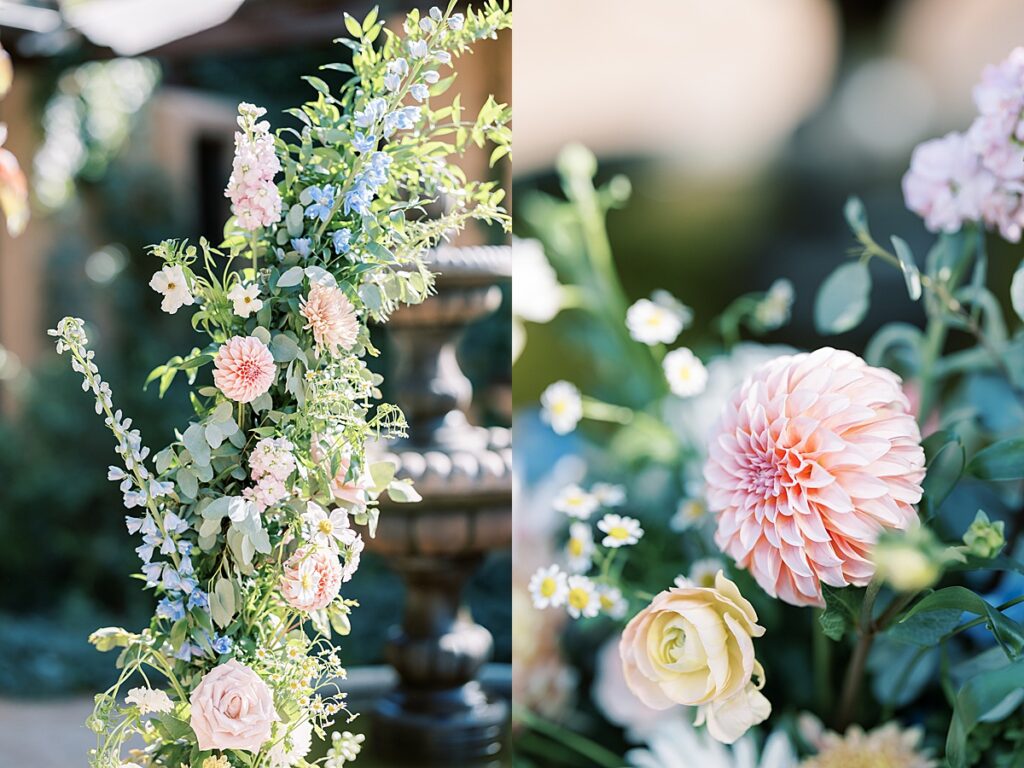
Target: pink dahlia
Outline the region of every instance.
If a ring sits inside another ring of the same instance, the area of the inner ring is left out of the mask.
[[[249,403],[268,391],[275,378],[276,368],[271,352],[258,338],[235,336],[228,340],[219,350],[214,361],[215,368],[213,375],[215,384],[229,399],[244,403]]]
[[[282,594],[289,605],[301,611],[319,610],[329,605],[338,595],[343,578],[342,566],[336,554],[326,550],[302,547],[286,562],[281,584]]]
[[[333,353],[349,349],[355,344],[359,328],[354,308],[344,292],[336,287],[314,284],[306,298],[302,302],[301,313],[307,320],[305,328],[311,330],[318,347],[326,348]]]
[[[882,530],[905,530],[916,522],[915,504],[921,499],[924,459],[919,430],[897,376],[890,371],[872,367],[850,352],[826,348],[814,352],[776,358],[755,371],[735,392],[720,417],[704,472],[709,507],[717,513],[716,544],[742,567],[748,569],[766,592],[794,605],[823,605],[821,582],[836,587],[867,584],[875,571],[868,552]]]

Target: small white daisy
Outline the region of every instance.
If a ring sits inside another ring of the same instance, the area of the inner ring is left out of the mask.
[[[685,498],[680,501],[675,514],[671,519],[669,524],[671,529],[676,532],[684,532],[700,522],[705,518],[707,511],[705,504],[701,500],[694,498]]]
[[[329,512],[311,500],[307,505],[307,510],[301,517],[303,525],[303,533],[307,541],[331,550],[337,552],[340,544],[347,547],[352,545],[357,537],[357,532],[350,527],[348,512],[340,508],[335,508]]]
[[[539,609],[545,609],[549,607],[558,607],[565,603],[568,595],[567,580],[566,574],[556,565],[552,565],[539,568],[533,575],[529,583],[529,591],[532,597],[534,606]]]
[[[592,530],[589,524],[581,522],[574,522],[569,528],[569,539],[566,546],[566,550],[569,570],[576,573],[585,573],[590,567],[592,563],[592,556],[594,549],[594,543]]]
[[[591,493],[597,500],[600,506],[605,507],[618,507],[625,503],[626,497],[625,487],[621,485],[600,482],[594,484],[591,488]]]
[[[725,565],[722,560],[715,558],[705,558],[696,561],[692,564],[688,576],[688,581],[690,586],[709,588],[714,588],[717,574],[724,569]]]
[[[582,416],[582,401],[580,391],[572,384],[564,380],[555,382],[547,387],[542,394],[540,400],[542,408],[541,418],[558,434],[567,434],[574,431]]]
[[[673,343],[689,321],[691,312],[667,292],[661,291],[654,293],[652,299],[640,299],[627,309],[626,324],[631,337],[635,340],[650,346]]]
[[[555,511],[562,512],[568,516],[582,520],[587,520],[600,506],[596,497],[574,483],[565,487],[555,498],[552,503]]]
[[[663,361],[663,369],[672,393],[680,397],[691,397],[702,393],[706,388],[708,377],[708,373],[702,362],[693,353],[690,349],[684,347],[668,352]]]
[[[568,612],[572,618],[592,618],[600,612],[600,602],[594,582],[582,575],[573,575],[568,578],[566,603]]]
[[[598,523],[598,528],[606,534],[601,543],[604,547],[615,548],[636,544],[644,533],[639,521],[634,518],[608,513]]]
[[[602,611],[612,618],[617,620],[623,618],[626,614],[628,610],[628,602],[624,597],[620,589],[613,586],[605,585],[598,588],[599,602]]]

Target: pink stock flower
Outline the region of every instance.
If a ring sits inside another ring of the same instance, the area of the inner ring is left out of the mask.
[[[883,530],[905,530],[918,521],[913,506],[921,499],[924,459],[919,429],[897,376],[890,371],[872,367],[850,352],[826,348],[814,352],[780,357],[757,369],[736,391],[722,413],[704,472],[709,507],[717,513],[716,544],[742,567],[748,569],[767,593],[795,605],[823,605],[821,583],[837,587],[867,585],[874,572],[869,549]]]
[[[338,595],[343,578],[342,566],[336,554],[326,550],[303,547],[298,550],[285,564],[281,585],[282,594],[289,605],[301,611],[319,610],[329,605]]]
[[[234,336],[221,346],[214,361],[215,368],[213,374],[215,384],[229,399],[244,403],[249,403],[268,391],[273,383],[276,372],[276,366],[268,347],[256,337],[248,337]]]
[[[958,231],[965,221],[980,220],[983,201],[996,189],[996,178],[982,168],[978,157],[963,134],[952,132],[943,137],[927,141],[917,146],[912,155],[911,166],[903,178],[903,190],[907,207],[922,217],[930,231],[952,233]]]
[[[206,674],[191,695],[191,726],[196,735],[200,750],[216,750],[239,749],[255,753],[270,739],[273,723],[280,719],[274,707],[272,693],[262,679],[251,669],[234,659],[216,667]]]
[[[314,284],[306,297],[302,302],[301,313],[307,321],[305,328],[312,331],[317,346],[324,348],[336,354],[341,351],[350,349],[356,342],[359,326],[353,306],[343,291],[333,286]]]
[[[240,227],[249,231],[274,224],[280,219],[282,203],[281,197],[273,178],[282,169],[274,145],[274,140],[269,131],[269,123],[255,120],[265,114],[264,109],[245,103],[239,105],[239,124],[244,130],[235,133],[235,153],[232,173],[224,194],[232,200],[232,210]]]

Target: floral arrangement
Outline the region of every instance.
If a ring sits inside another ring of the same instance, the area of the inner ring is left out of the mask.
[[[833,767],[919,768],[1016,765],[1024,751],[1024,625],[1014,607],[1024,602],[1023,492],[1024,488],[1024,263],[1009,285],[987,285],[987,237],[1019,242],[1024,214],[1024,48],[986,70],[974,92],[979,115],[968,130],[917,147],[903,182],[905,201],[937,238],[922,262],[900,236],[877,241],[857,198],[844,209],[855,242],[848,259],[820,285],[813,312],[820,335],[840,334],[861,324],[871,303],[871,262],[902,271],[909,297],[924,308],[926,328],[895,322],[877,329],[862,356],[830,346],[808,352],[750,339],[786,326],[795,297],[789,280],[735,300],[712,324],[718,340],[698,350],[675,346],[694,313],[665,290],[630,304],[616,275],[603,217],[628,199],[629,183],[620,176],[595,189],[596,160],[580,146],[565,149],[558,164],[567,201],[537,194],[523,204],[523,221],[538,239],[519,242],[517,280],[531,287],[515,308],[519,351],[529,325],[572,311],[595,370],[609,373],[582,389],[567,380],[551,383],[540,398],[542,420],[556,433],[569,436],[587,466],[556,467],[546,495],[534,490],[531,503],[558,514],[568,535],[563,554],[539,565],[528,585],[534,609],[576,619],[562,652],[595,677],[592,702],[551,712],[556,664],[534,670],[544,702],[525,697],[519,712],[519,752],[543,763],[545,749],[559,749],[567,765]]]
[[[240,104],[232,175],[225,190],[233,208],[223,243],[165,241],[151,248],[160,265],[150,283],[168,314],[186,308],[205,343],[155,369],[149,377],[163,395],[179,375],[187,377],[195,416],[170,445],[152,455],[99,374],[82,319],[66,318],[52,332],[115,437],[121,464],[110,468],[109,480],[119,483],[142,565],[140,578],[158,600],[151,624],[137,633],[112,627],[95,631],[90,640],[101,651],[119,650],[119,678],[98,697],[89,725],[99,738],[90,763],[97,768],[164,766],[275,768],[307,765],[313,736],[324,738],[340,716],[352,717],[339,683],[346,676],[331,633],[347,634],[353,603],[341,594],[358,567],[365,534],[373,536],[381,493],[400,503],[419,499],[410,483],[394,478],[394,465],[370,460],[367,441],[402,435],[406,423],[398,407],[379,402],[381,378],[367,368],[366,357],[377,354],[367,328],[402,304],[421,302],[432,293],[432,275],[423,257],[428,249],[472,219],[509,225],[496,183],[469,181],[453,161],[469,147],[494,145],[492,163],[510,151],[509,108],[489,98],[475,118],[466,120],[458,97],[437,108],[431,103],[451,86],[453,60],[512,24],[508,4],[491,0],[478,9],[411,12],[397,33],[371,12],[362,22],[346,15],[352,61],[322,67],[346,78],[339,89],[318,77],[306,77],[317,97],[290,112],[300,125],[272,132],[261,108]],[[363,737],[334,731],[323,765],[338,768],[356,757]],[[124,756],[126,742],[140,737],[145,746]],[[426,206],[439,203],[444,211],[428,217]]]

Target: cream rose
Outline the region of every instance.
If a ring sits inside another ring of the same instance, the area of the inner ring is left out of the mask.
[[[203,750],[218,749],[238,749],[255,752],[270,738],[273,724],[280,719],[274,707],[271,690],[252,669],[232,659],[216,667],[205,675],[191,695],[191,726],[196,734],[199,748]]]
[[[754,723],[763,721],[770,711],[770,705],[759,691],[764,671],[755,659],[752,638],[765,634],[753,608],[741,595],[737,586],[718,571],[713,588],[691,587],[670,589],[657,595],[649,606],[632,619],[622,635],[619,648],[626,682],[632,692],[646,705],[655,709],[665,709],[677,705],[701,706],[697,722],[706,722],[712,737],[727,743],[733,742]],[[751,683],[756,676],[759,684]]]

